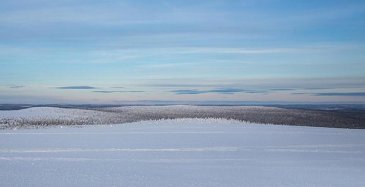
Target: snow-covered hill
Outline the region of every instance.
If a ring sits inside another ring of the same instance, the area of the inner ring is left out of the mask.
[[[354,113],[331,111],[306,110],[294,109],[288,109],[275,107],[253,106],[200,106],[178,105],[170,106],[134,106],[112,107],[101,107],[77,109],[73,108],[41,107],[37,107],[18,110],[0,110],[0,128],[16,128],[20,127],[27,128],[56,125],[74,125],[103,124],[117,124],[129,122],[134,122],[146,120],[170,119],[189,118],[212,118],[233,119],[243,121],[247,121],[266,124],[281,124],[307,126],[338,127],[347,128],[365,128],[365,114],[360,112]]]
[[[82,128],[73,127],[34,129],[6,130],[0,131],[0,186],[365,186],[365,130],[286,126],[254,124],[234,120],[212,119],[177,119],[173,120],[146,121],[116,125],[110,125],[90,126]]]
[[[19,110],[0,111],[0,127],[6,128],[8,127],[12,128],[17,127],[36,127],[54,125],[69,125],[92,124],[97,124],[95,123],[104,124],[111,121],[108,119],[113,119],[113,114],[106,112],[97,111],[81,109],[68,109],[52,107],[33,107],[35,108],[30,108]]]

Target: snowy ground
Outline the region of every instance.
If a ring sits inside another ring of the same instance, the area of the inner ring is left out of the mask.
[[[7,130],[0,131],[0,186],[365,186],[365,130],[345,129],[249,124],[242,122],[230,120],[208,119],[179,119],[177,120],[151,121],[131,123],[119,125],[90,126],[79,128],[75,127]]]

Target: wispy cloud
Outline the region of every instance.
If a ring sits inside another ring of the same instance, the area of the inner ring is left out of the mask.
[[[220,89],[202,90],[192,89],[176,90],[170,91],[172,92],[179,95],[196,94],[217,93],[215,94],[232,94],[244,92],[245,93],[265,93],[268,91],[254,90],[248,90],[236,88],[220,88]]]
[[[113,91],[101,90],[97,90],[99,91],[94,91],[92,92],[99,93],[137,93],[146,92],[144,91]]]
[[[199,94],[208,93],[207,91],[195,90],[172,90],[174,91],[170,91],[179,95],[190,94]]]
[[[365,97],[365,92],[330,92],[326,93],[316,93],[313,95],[320,96],[352,96],[361,97]]]
[[[111,87],[109,88],[116,89],[121,89],[126,87],[118,86],[114,86],[116,87]]]
[[[290,91],[295,90],[297,89],[289,88],[273,88],[269,90],[272,91]]]
[[[57,89],[64,89],[79,90],[80,89],[81,90],[96,89],[98,89],[96,87],[88,86],[66,86],[64,87],[57,87]]]
[[[9,86],[9,88],[15,89],[24,88],[26,86],[15,85],[11,85],[13,86]]]
[[[142,83],[136,85],[146,87],[169,88],[188,88],[186,89],[195,88],[204,88],[208,89],[219,88],[234,88],[246,90],[286,91],[295,90],[308,90],[341,89],[345,89],[364,88],[365,82],[365,77],[354,77],[352,78],[263,78],[231,79],[166,79],[146,80]]]
[[[299,92],[290,93],[293,95],[308,95],[312,93],[309,93]]]
[[[221,88],[223,89],[218,89],[208,90],[208,92],[215,93],[229,94],[243,92],[248,91],[246,90],[235,88]]]
[[[290,94],[297,95],[304,95],[321,96],[326,96],[324,97],[333,96],[339,96],[356,97],[365,97],[365,92],[330,92],[314,93],[299,92],[295,92]]]
[[[271,47],[252,48],[236,47],[203,47],[205,46],[197,47],[160,47],[156,46],[152,47],[140,46],[138,47],[125,49],[117,46],[113,49],[99,50],[95,50],[91,52],[94,54],[94,60],[90,63],[102,63],[123,62],[133,60],[156,57],[163,58],[174,56],[175,58],[187,55],[195,55],[200,56],[215,55],[226,56],[224,55],[241,56],[245,56],[249,55],[253,57],[259,55],[265,55],[304,54],[311,54],[327,52],[340,51],[339,47],[333,46],[313,45],[315,46],[300,46],[283,48]],[[164,64],[158,63],[160,64],[154,64],[154,66],[165,66],[169,67],[171,63]],[[356,47],[350,46],[346,48],[354,48]],[[341,46],[341,50],[346,47]],[[361,46],[356,48],[361,48]]]

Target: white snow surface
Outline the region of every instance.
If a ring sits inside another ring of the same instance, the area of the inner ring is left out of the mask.
[[[146,121],[116,125],[107,125],[79,127],[56,127],[37,129],[0,130],[0,186],[365,186],[365,130],[324,128],[289,126],[254,124],[231,120],[215,119],[176,119],[173,120]]]

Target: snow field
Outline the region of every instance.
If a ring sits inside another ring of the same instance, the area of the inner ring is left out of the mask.
[[[146,121],[116,125],[89,126],[80,128],[73,127],[34,129],[6,130],[0,131],[0,186],[365,186],[365,130],[304,127],[254,124],[232,120],[216,119],[176,119],[170,120]]]

